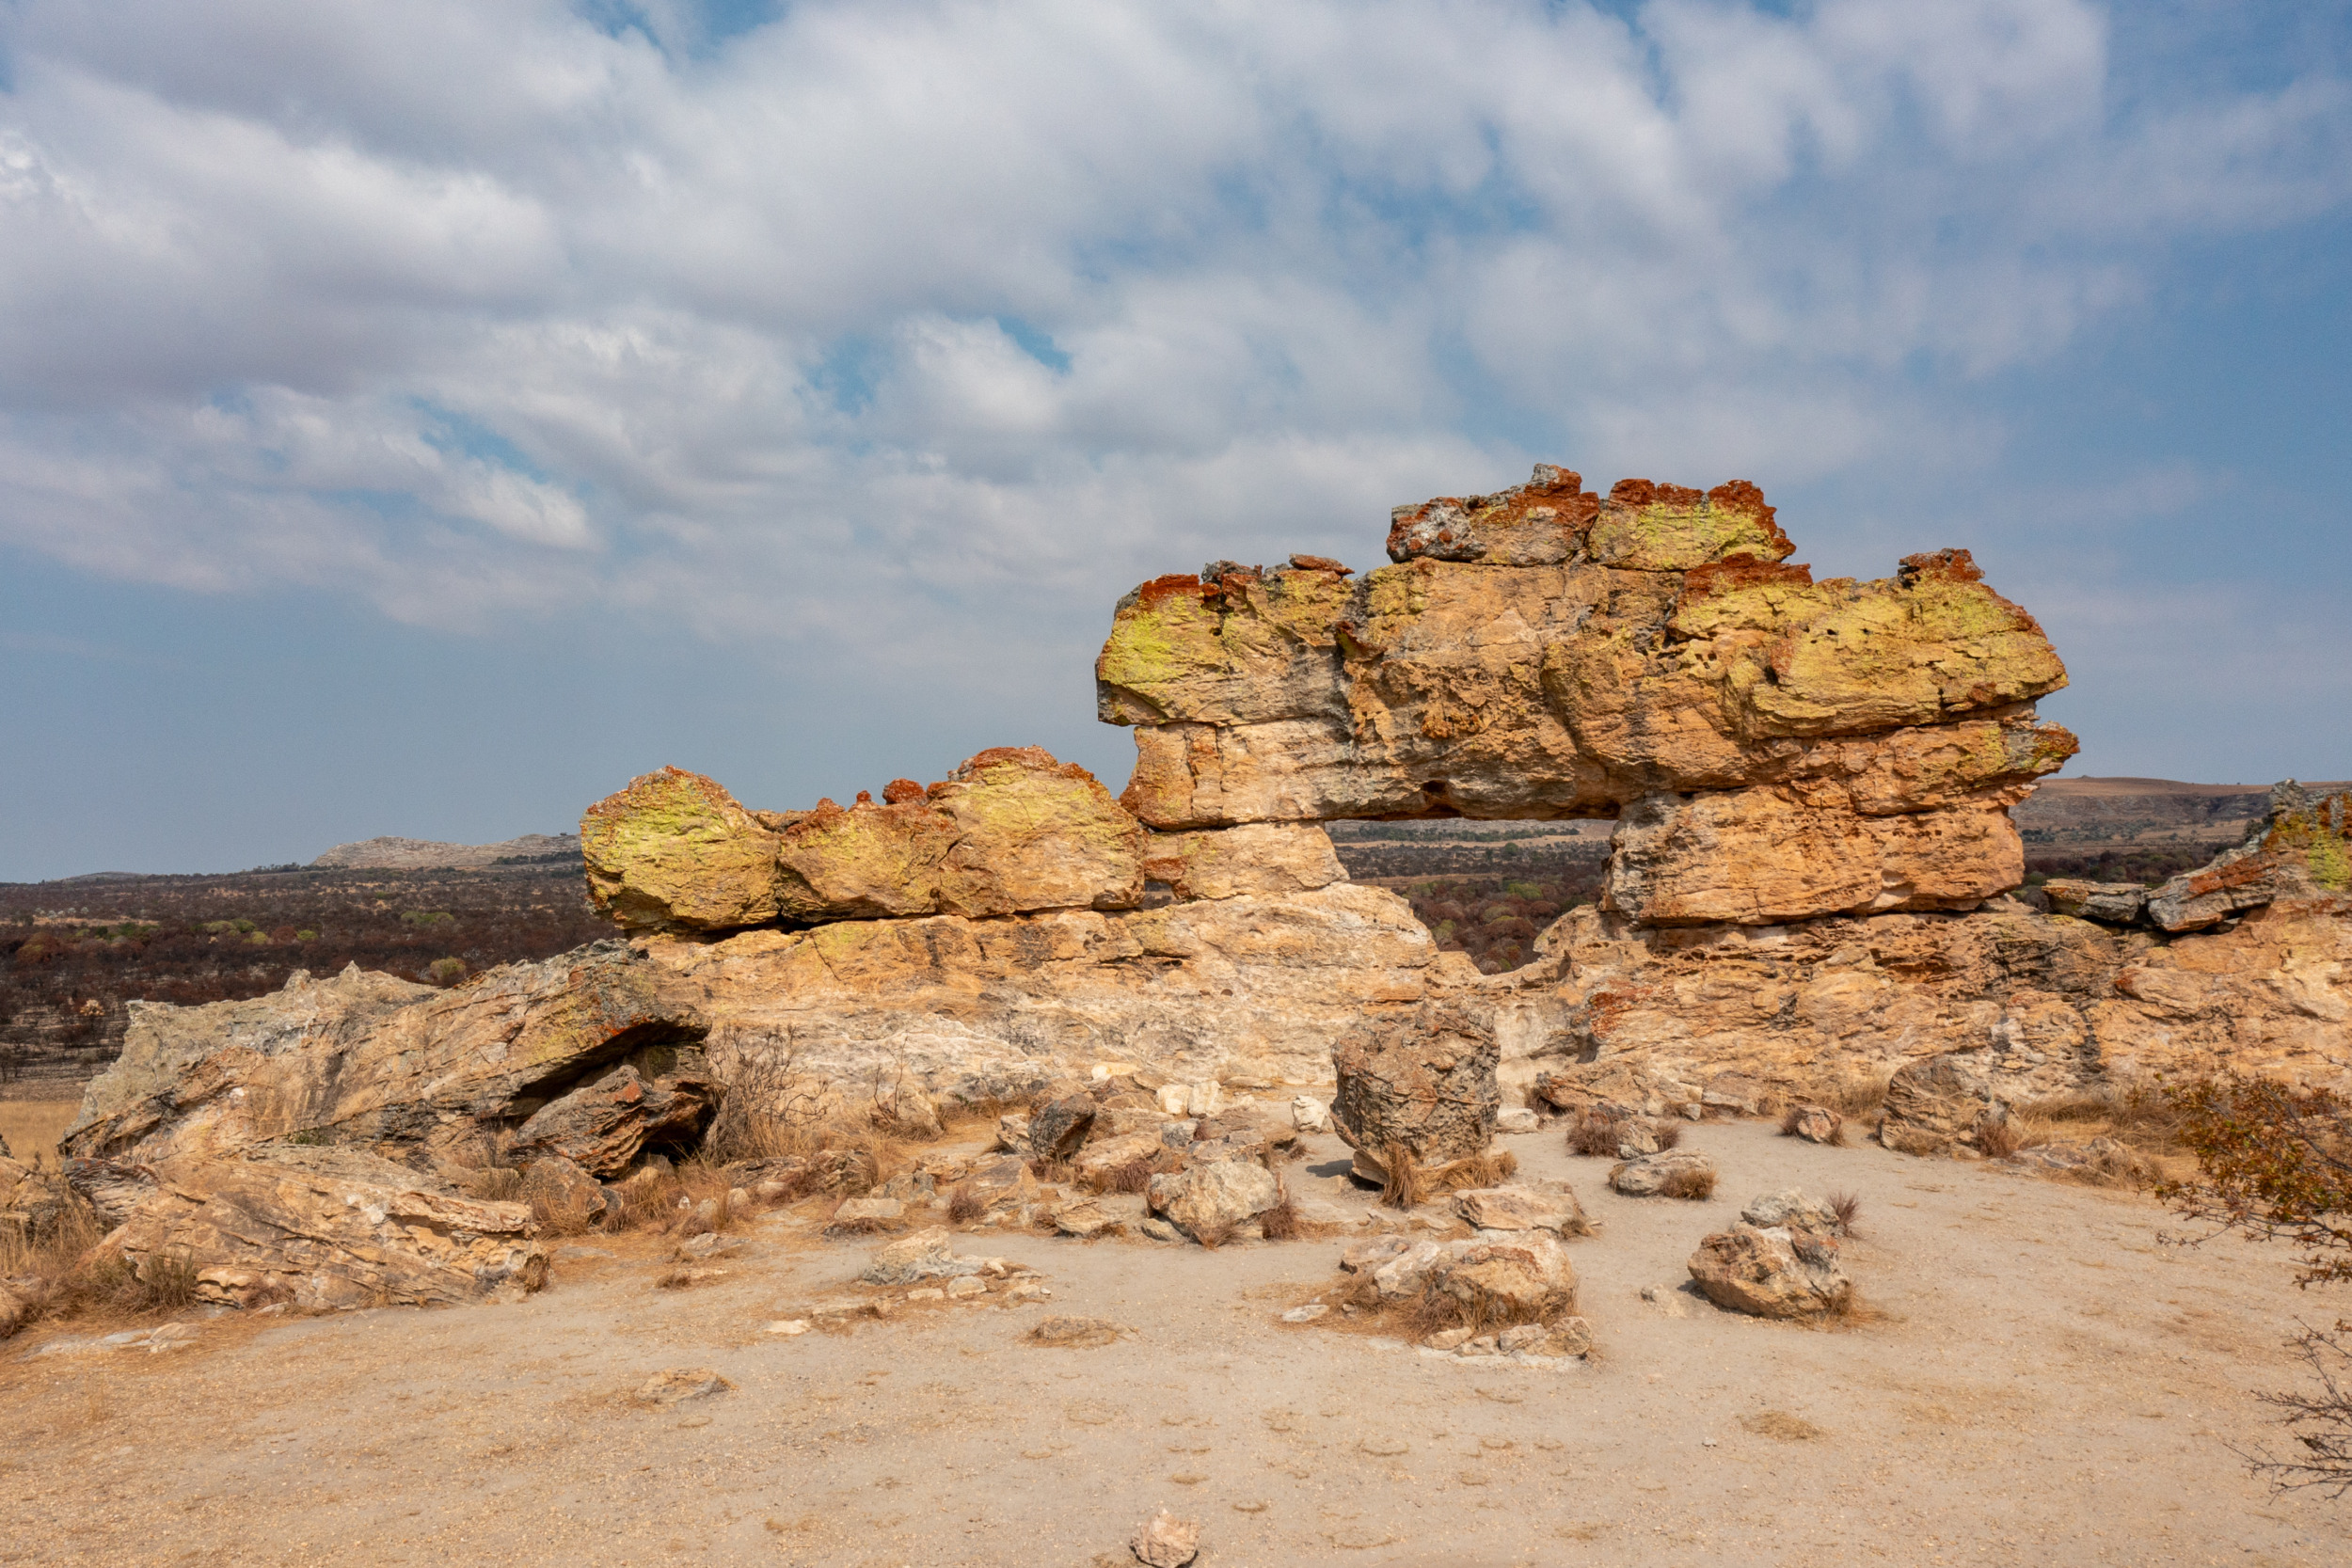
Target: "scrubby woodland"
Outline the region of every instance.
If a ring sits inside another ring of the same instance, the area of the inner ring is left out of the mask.
[[[127,877],[0,886],[0,1084],[77,1083],[103,1068],[119,1048],[132,999],[191,1005],[257,996],[278,989],[295,969],[326,975],[352,964],[444,987],[496,964],[551,956],[615,932],[589,905],[577,858],[506,866],[486,871],[279,870],[213,876]]]

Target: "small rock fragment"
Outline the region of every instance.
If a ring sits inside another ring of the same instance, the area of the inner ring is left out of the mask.
[[[1125,1326],[1104,1319],[1057,1315],[1039,1320],[1027,1337],[1038,1345],[1060,1348],[1089,1348],[1111,1344],[1122,1334],[1129,1331]]]
[[[638,1387],[632,1396],[632,1402],[642,1405],[667,1406],[711,1396],[733,1387],[733,1384],[710,1369],[673,1369],[657,1373]]]
[[[1136,1560],[1151,1568],[1185,1568],[1198,1557],[1200,1528],[1197,1522],[1179,1520],[1164,1509],[1136,1529],[1129,1544]]]
[[[1312,1322],[1327,1314],[1330,1309],[1327,1304],[1315,1303],[1294,1307],[1280,1314],[1279,1321],[1286,1323],[1303,1323]]]

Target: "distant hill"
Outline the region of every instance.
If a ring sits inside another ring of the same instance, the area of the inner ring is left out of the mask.
[[[333,847],[310,863],[315,869],[485,869],[501,862],[548,862],[579,856],[581,844],[577,834],[549,835],[533,833],[495,844],[474,846],[388,836]]]
[[[2028,844],[2109,843],[2113,841],[2230,844],[2242,835],[2248,822],[2263,815],[2268,799],[2269,784],[2217,784],[2134,777],[2084,777],[2044,781],[2012,813]],[[2347,787],[2341,784],[2312,782],[2306,786],[2328,792]]]

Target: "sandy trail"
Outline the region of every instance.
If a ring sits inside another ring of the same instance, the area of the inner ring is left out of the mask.
[[[1720,1196],[1703,1205],[1618,1198],[1549,1134],[1508,1140],[1532,1174],[1568,1177],[1604,1229],[1573,1245],[1599,1349],[1592,1363],[1558,1372],[1446,1359],[1274,1315],[1332,1279],[1337,1241],[1220,1249],[971,1233],[959,1249],[1017,1258],[1044,1272],[1056,1295],[1046,1307],[954,1306],[784,1339],[760,1325],[849,1280],[868,1247],[819,1242],[787,1219],[758,1223],[726,1280],[689,1291],[655,1291],[652,1253],[575,1261],[528,1304],[439,1313],[377,1312],[272,1325],[215,1319],[190,1351],[28,1355],[61,1331],[21,1337],[0,1361],[1,1480],[13,1501],[0,1561],[18,1563],[565,1562],[989,1565],[1124,1562],[1127,1532],[1160,1505],[1203,1522],[1203,1564],[2042,1563],[2330,1564],[2352,1560],[2352,1506],[2270,1496],[2226,1449],[2274,1436],[2249,1391],[2295,1381],[2280,1345],[2298,1313],[2318,1320],[2342,1304],[2295,1291],[2283,1254],[2228,1242],[2193,1251],[2157,1244],[2164,1215],[2148,1201],[1958,1164],[1798,1144],[1759,1124],[1704,1124],[1685,1136],[1722,1165]],[[1793,1184],[1864,1197],[1849,1266],[1878,1319],[1828,1333],[1731,1317],[1679,1291],[1662,1307],[1641,1300],[1643,1285],[1680,1286],[1690,1247],[1756,1194]],[[718,1369],[735,1389],[665,1411],[632,1408],[625,1397],[651,1373],[682,1366]],[[1139,1332],[1104,1349],[1038,1349],[1022,1337],[1044,1311],[1107,1316]],[[1330,1140],[1319,1140],[1296,1184],[1355,1205]]]

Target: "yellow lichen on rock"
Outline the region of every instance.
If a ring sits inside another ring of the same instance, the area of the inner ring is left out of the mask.
[[[580,834],[590,893],[598,907],[633,927],[723,930],[775,920],[777,836],[709,778],[669,766],[591,805],[582,816]]]

